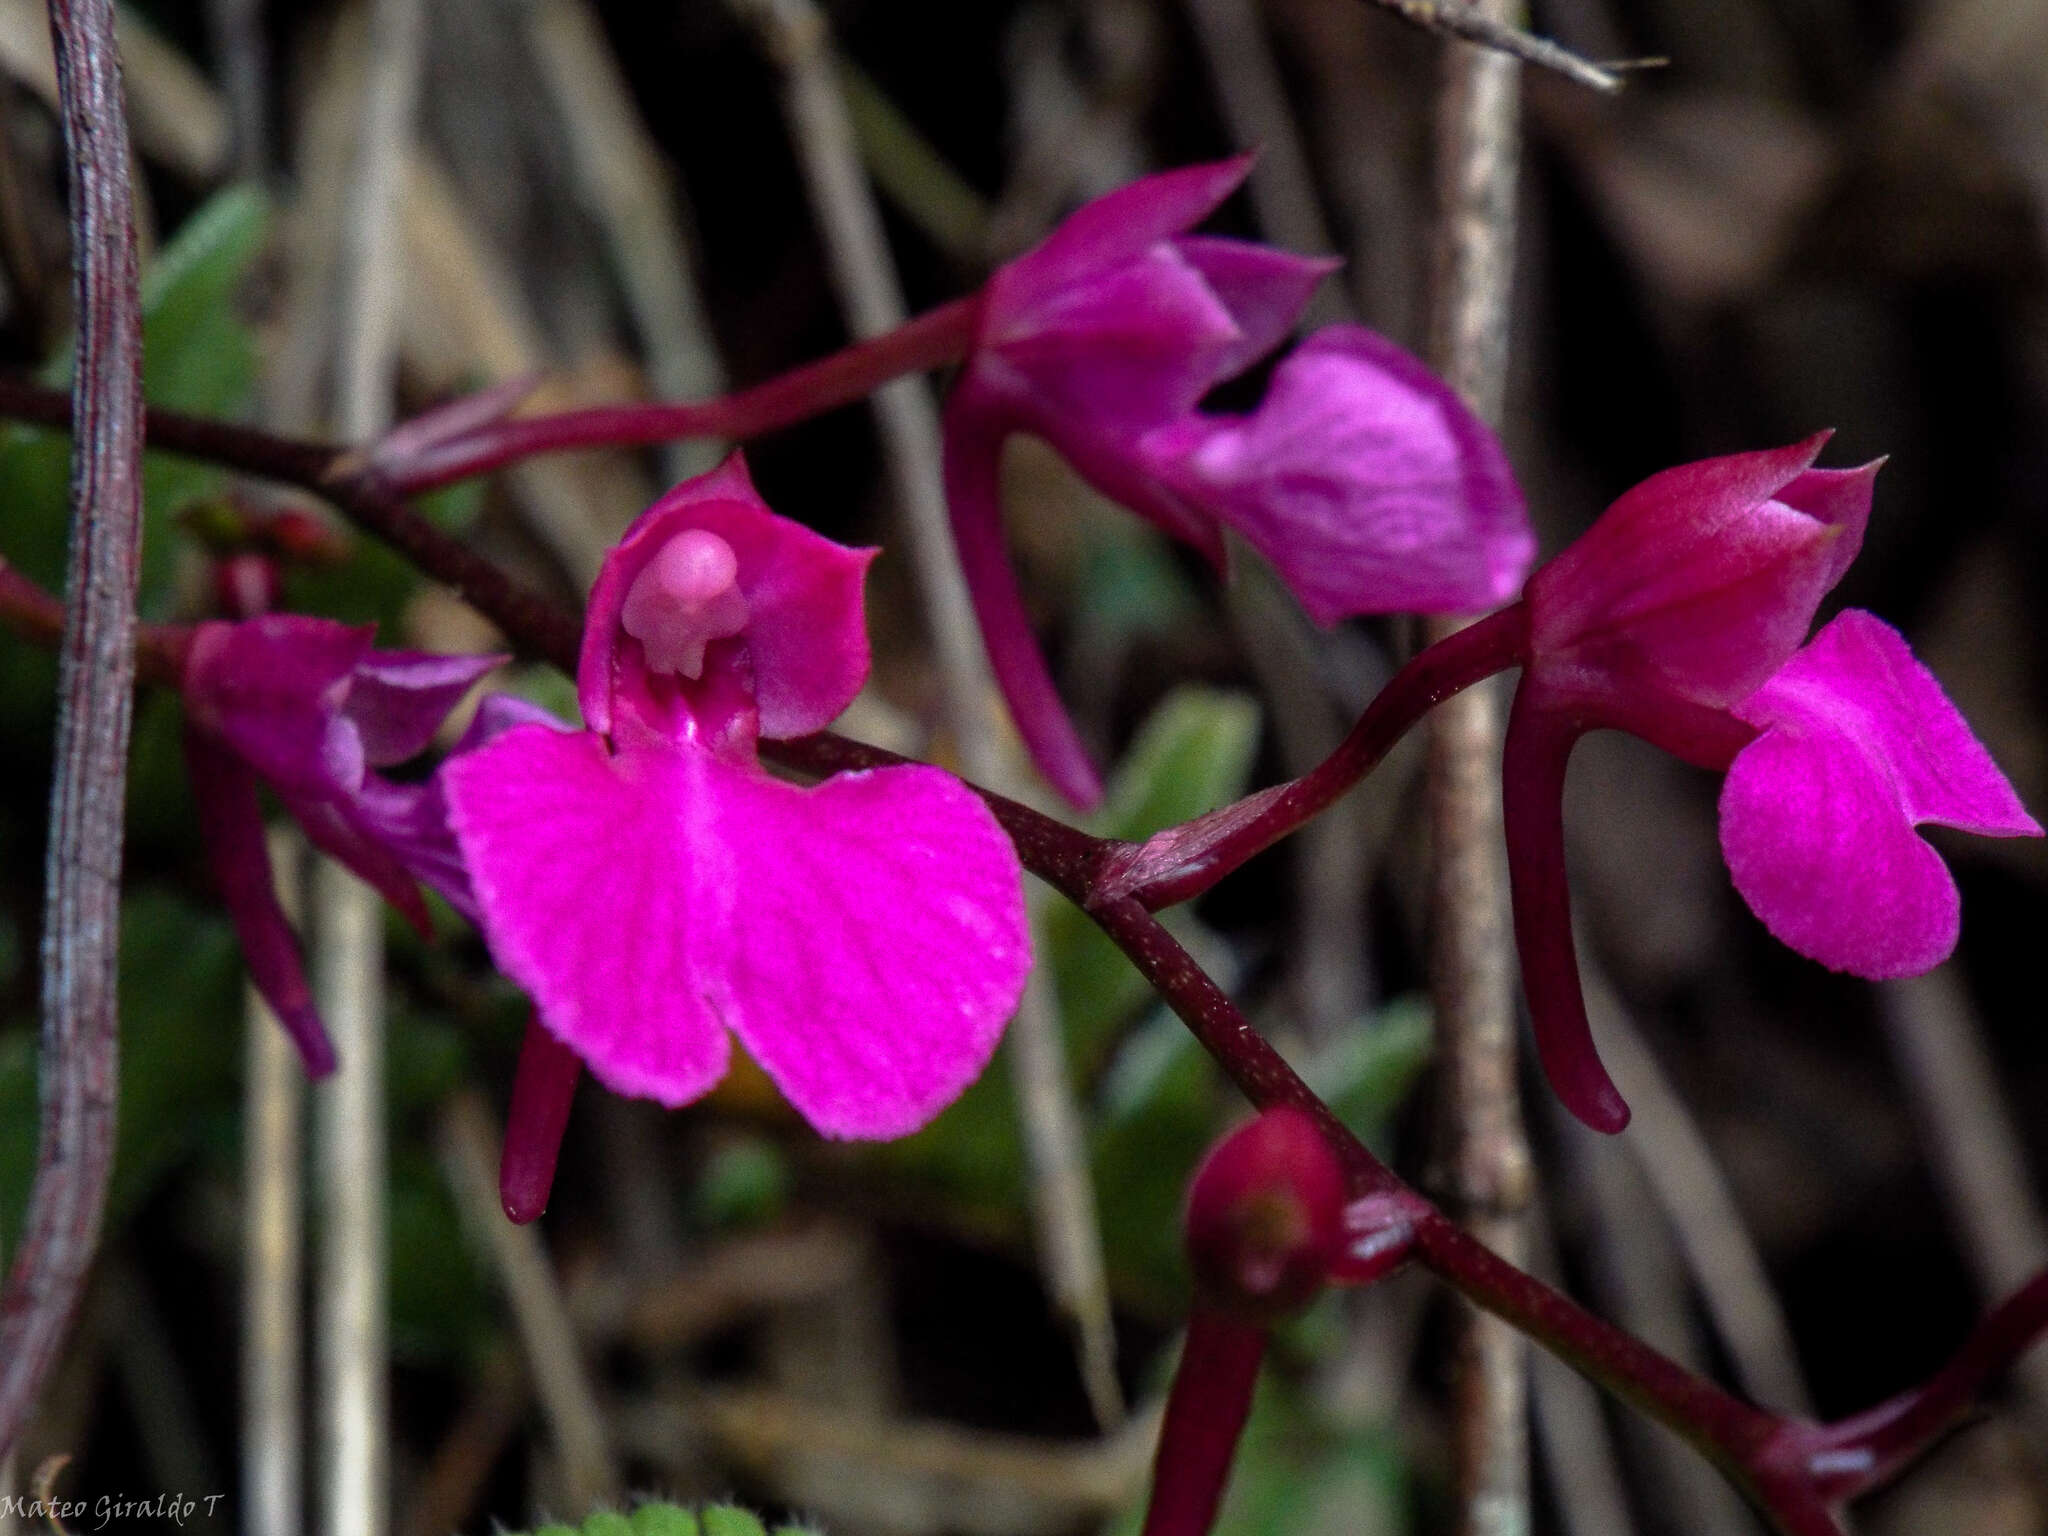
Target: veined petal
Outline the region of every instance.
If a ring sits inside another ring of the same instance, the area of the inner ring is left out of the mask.
[[[1513,597],[1535,555],[1519,488],[1497,439],[1442,380],[1406,351],[1360,327],[1335,326],[1316,333],[1279,366],[1261,407],[1246,417],[1193,416],[1145,437],[1141,450],[1159,478],[1250,540],[1276,567],[1313,617],[1326,624],[1357,614],[1396,611],[1467,611],[1490,607]]]
[[[1875,979],[1917,974],[1937,964],[1952,951],[1959,929],[1959,898],[1949,870],[1913,828],[1930,821],[1990,835],[2040,835],[2039,827],[1938,685],[1897,633],[1870,614],[1850,609],[1824,629],[1734,713],[1762,731],[1732,762],[1721,798],[1721,840],[1734,882],[1758,917],[1787,945],[1832,968]]]
[[[374,778],[366,774],[363,783],[347,796],[311,796],[277,786],[278,799],[316,848],[349,869],[401,913],[424,940],[434,936],[431,916],[414,878],[400,852],[383,838],[377,818],[364,815],[362,797]]]
[[[730,1045],[712,993],[731,948],[732,906],[744,897],[733,851],[720,834],[707,778],[718,766],[708,754],[654,749],[609,754],[597,734],[521,726],[442,767],[451,824],[470,873],[488,943],[500,967],[534,997],[549,1030],[616,1091],[678,1107],[706,1093],[726,1071]]]
[[[355,666],[343,712],[358,728],[366,762],[374,767],[399,763],[425,749],[446,717],[479,679],[509,659],[503,655],[435,655],[413,652],[371,650]]]
[[[733,908],[728,968],[712,990],[720,1012],[792,1104],[821,1132],[834,1137],[882,1139],[905,1135],[925,1125],[985,1068],[1016,1005],[1030,964],[1030,943],[1016,853],[984,804],[949,774],[923,766],[841,775],[806,789],[718,762],[706,770],[743,893]]]
[[[354,819],[370,838],[390,851],[413,877],[436,891],[473,925],[481,922],[466,864],[450,827],[442,778],[445,762],[427,780],[401,784],[370,773],[351,802]],[[469,726],[448,760],[474,750],[519,725],[542,725],[561,731],[571,729],[542,708],[514,695],[493,693],[481,700]]]
[[[1246,351],[1247,337],[1234,315],[1196,267],[1172,244],[1161,242],[1116,265],[1078,277],[1024,312],[1013,313],[992,303],[969,373],[982,385],[1017,395],[1035,419],[1048,423],[1056,444],[1065,423],[1077,431],[1111,435],[1140,431],[1192,409],[1207,390],[1260,354]]]

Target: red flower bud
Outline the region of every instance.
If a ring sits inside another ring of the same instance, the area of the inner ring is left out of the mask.
[[[1186,1217],[1187,1242],[1197,1284],[1208,1304],[1243,1317],[1268,1322],[1307,1303],[1326,1283],[1341,1252],[1346,1185],[1340,1163],[1312,1118],[1297,1109],[1283,1108],[1270,1111],[1229,1135],[1212,1150],[1193,1179]]]

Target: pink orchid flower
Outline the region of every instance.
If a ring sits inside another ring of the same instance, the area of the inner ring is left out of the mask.
[[[1044,438],[1093,486],[1224,565],[1226,527],[1236,530],[1272,562],[1319,622],[1388,611],[1465,611],[1512,598],[1535,553],[1521,498],[1498,441],[1444,382],[1394,344],[1355,326],[1322,330],[1279,366],[1263,403],[1247,416],[1200,412],[1203,395],[1280,346],[1331,263],[1186,231],[1212,212],[1249,173],[1249,156],[1148,177],[1078,210],[1041,245],[1000,269],[985,288],[974,347],[946,407],[945,472],[955,536],[996,675],[1038,765],[1061,794],[1086,807],[1100,799],[1100,781],[1051,684],[1004,549],[997,487],[1002,445],[1016,431]]]
[[[986,806],[949,774],[920,765],[841,775],[806,789],[769,776],[755,755],[758,737],[795,737],[823,729],[851,700],[869,668],[860,587],[873,551],[845,549],[770,512],[738,460],[675,489],[644,514],[607,558],[591,595],[578,680],[585,730],[521,723],[445,763],[437,776],[486,939],[501,968],[535,998],[540,1025],[520,1069],[529,1086],[558,1077],[571,1051],[613,1090],[679,1107],[703,1095],[724,1075],[735,1034],[798,1110],[827,1136],[897,1137],[924,1125],[984,1068],[1019,997],[1031,957],[1018,860]]]
[[[1877,464],[1850,470],[1813,469],[1824,434],[1787,448],[1702,461],[1658,474],[1623,495],[1577,543],[1533,574],[1526,587],[1526,664],[1508,724],[1504,793],[1516,935],[1541,1058],[1552,1084],[1571,1111],[1595,1129],[1619,1131],[1629,1116],[1591,1041],[1573,950],[1563,856],[1562,791],[1570,747],[1588,729],[1618,727],[1726,776],[1720,800],[1720,841],[1737,890],[1770,931],[1790,947],[1837,970],[1874,979],[1920,974],[1944,960],[1958,941],[1960,900],[1952,875],[1914,828],[1933,823],[1993,836],[2041,835],[2010,785],[1902,637],[1870,613],[1847,610],[1803,645],[1819,604],[1861,547]]]
[[[316,1012],[294,936],[277,900],[265,842],[258,785],[267,783],[314,844],[375,888],[425,934],[432,928],[417,879],[446,891],[456,876],[427,857],[436,840],[404,821],[415,792],[371,771],[415,756],[470,687],[504,658],[375,651],[372,631],[321,618],[274,614],[239,623],[205,622],[192,631],[185,657],[182,689],[187,711],[186,754],[208,858],[243,947],[253,982],[300,1049],[310,1075],[325,1075],[336,1060]]]

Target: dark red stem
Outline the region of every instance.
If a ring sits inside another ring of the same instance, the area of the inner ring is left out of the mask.
[[[99,1232],[112,1160],[118,1084],[117,964],[124,791],[135,666],[134,631],[141,531],[141,326],[126,127],[111,0],[49,0],[69,179],[76,311],[79,317],[65,617],[60,640],[59,698],[42,957],[41,1137],[22,1243],[0,1300],[0,1455],[13,1448],[74,1312]]]
[[[1985,1387],[2048,1331],[2048,1271],[2035,1277],[1980,1321],[1951,1360],[1927,1382],[1865,1412],[1830,1424],[1785,1423],[1765,1458],[1778,1477],[1818,1489],[1829,1499],[1846,1500],[1889,1480],[1959,1422],[1979,1399]]]
[[[979,318],[981,298],[977,295],[950,302],[891,330],[745,390],[709,401],[688,403],[652,402],[606,405],[529,418],[490,421],[431,445],[388,454],[373,446],[368,456],[387,485],[402,494],[414,494],[484,473],[532,456],[573,449],[648,445],[690,438],[750,439],[860,400],[893,378],[959,361],[970,348]]]
[[[501,1157],[500,1174],[501,1204],[508,1218],[519,1225],[532,1222],[546,1209],[582,1063],[579,1057],[539,1023],[537,1016],[528,1022],[516,1071]]]
[[[1268,1338],[1266,1331],[1217,1309],[1198,1305],[1192,1315],[1164,1414],[1142,1536],[1207,1536],[1228,1480],[1235,1448],[1251,1409],[1258,1372]]]
[[[1356,785],[1431,708],[1485,678],[1521,664],[1527,637],[1526,609],[1519,602],[1453,634],[1420,652],[1386,684],[1335,750],[1307,774],[1160,833],[1142,845],[1121,851],[1108,862],[1098,886],[1098,899],[1135,894],[1148,908],[1157,909],[1196,897],[1259,852],[1311,820]]]

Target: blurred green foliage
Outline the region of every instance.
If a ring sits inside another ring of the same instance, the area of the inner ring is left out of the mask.
[[[770,1536],[769,1530],[758,1516],[739,1506],[727,1504],[709,1505],[693,1510],[667,1503],[651,1502],[639,1506],[629,1514],[606,1510],[589,1516],[579,1525],[551,1524],[537,1528],[530,1536]],[[812,1527],[789,1524],[775,1526],[773,1536],[816,1536]]]

